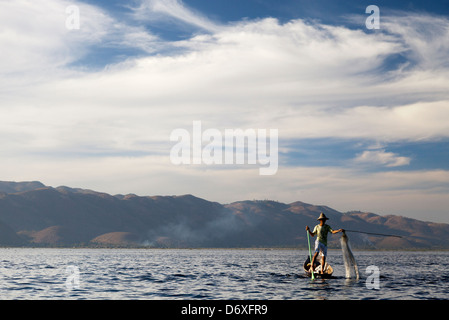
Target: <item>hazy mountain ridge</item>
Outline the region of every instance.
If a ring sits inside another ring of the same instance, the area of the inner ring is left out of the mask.
[[[342,213],[326,206],[313,205],[298,201],[288,204],[268,200],[240,201],[228,204],[212,202],[190,195],[176,196],[157,196],[115,195],[83,189],[66,187],[48,187],[39,182],[0,182],[0,246],[105,246],[128,247],[138,246],[161,247],[300,247],[304,248],[307,244],[305,225],[313,227],[320,212],[324,212],[330,219],[328,223],[334,228],[400,235],[402,238],[372,236],[356,233],[348,233],[353,247],[384,249],[406,249],[410,248],[435,249],[449,249],[449,224],[427,222],[414,219],[391,215],[382,216],[372,213],[354,211]],[[339,247],[340,235],[329,235],[329,247]]]
[[[46,186],[40,182],[36,181],[22,182],[4,181],[0,181],[0,192],[7,193],[15,193],[33,190],[41,188],[45,188]]]

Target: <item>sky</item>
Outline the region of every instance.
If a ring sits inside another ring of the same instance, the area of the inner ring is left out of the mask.
[[[298,201],[327,206],[343,212],[354,210],[396,215],[449,224],[449,1],[419,1],[193,0],[76,1],[68,0],[0,0],[0,181],[40,181],[46,185],[78,187],[115,194],[160,195],[180,195],[187,194],[222,203],[246,200],[274,200],[287,203]],[[209,129],[224,133],[228,129],[278,130],[278,168],[274,175],[259,175],[260,164],[175,164],[169,155],[177,142],[169,139],[175,129],[193,133],[195,121],[200,122],[202,132]],[[376,4],[379,14],[366,8]]]

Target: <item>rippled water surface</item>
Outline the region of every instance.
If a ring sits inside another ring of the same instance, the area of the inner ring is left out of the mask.
[[[341,250],[329,250],[328,260],[334,269],[333,278],[313,281],[305,276],[301,267],[309,252],[301,250],[223,250],[203,249],[199,250],[125,249],[40,249],[6,248],[0,250],[0,299],[227,299],[287,299],[291,300],[302,299],[358,300],[363,299],[449,299],[449,252],[354,252],[360,271],[360,280],[346,279]],[[365,272],[369,266],[374,266],[380,273]],[[380,284],[376,290],[376,276]]]

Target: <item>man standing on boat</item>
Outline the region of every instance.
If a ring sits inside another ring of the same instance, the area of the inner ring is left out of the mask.
[[[321,268],[320,273],[323,274],[324,272],[324,268],[326,260],[327,252],[327,236],[330,231],[333,234],[340,232],[344,232],[344,229],[334,230],[330,226],[326,224],[326,221],[329,220],[324,213],[320,213],[318,220],[319,224],[314,227],[313,231],[310,231],[309,226],[306,226],[306,229],[312,237],[316,235],[318,236],[315,242],[315,252],[311,262],[311,266],[313,266],[315,262],[316,258],[320,251],[322,254]]]

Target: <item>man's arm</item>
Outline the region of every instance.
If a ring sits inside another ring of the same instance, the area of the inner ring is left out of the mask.
[[[310,230],[309,226],[306,226],[306,229],[313,238],[315,234],[315,233],[310,231]]]
[[[339,229],[337,230],[332,230],[331,233],[333,234],[341,232],[344,232],[344,229]]]

